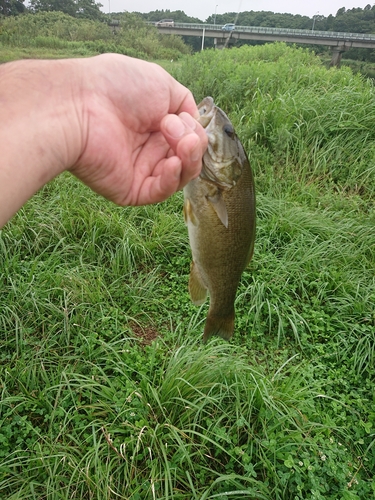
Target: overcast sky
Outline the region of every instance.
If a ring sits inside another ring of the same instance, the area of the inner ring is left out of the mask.
[[[148,12],[156,10],[182,10],[188,15],[199,19],[205,21],[210,15],[215,13],[215,8],[218,15],[227,12],[250,11],[269,11],[283,13],[288,13],[305,15],[311,17],[318,13],[327,17],[330,14],[335,15],[338,9],[344,7],[348,9],[356,7],[364,8],[368,4],[373,5],[373,1],[357,0],[249,0],[138,0],[96,0],[103,4],[102,10],[107,13],[110,12],[120,12],[127,11]]]

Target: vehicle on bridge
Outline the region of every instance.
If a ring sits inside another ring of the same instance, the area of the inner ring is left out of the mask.
[[[155,26],[174,27],[174,20],[170,19],[164,19],[155,23]]]
[[[222,27],[222,31],[233,31],[235,28],[235,24],[233,23],[228,23],[223,26]]]

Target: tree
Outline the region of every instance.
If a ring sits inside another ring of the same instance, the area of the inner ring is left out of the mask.
[[[24,1],[26,0],[0,0],[0,16],[4,16],[15,15],[19,14],[25,11],[26,7],[24,5]]]
[[[96,0],[75,0],[77,7],[76,17],[79,17],[89,19],[100,19],[104,16],[100,9],[103,5],[94,1]]]
[[[74,0],[30,0],[30,6],[31,10],[35,12],[48,11],[60,11],[72,16],[75,16],[76,10],[76,6]]]
[[[101,4],[94,1],[96,0],[30,0],[30,7],[33,12],[50,11],[59,11],[75,17],[79,17],[89,19],[100,19],[103,15],[100,10]]]

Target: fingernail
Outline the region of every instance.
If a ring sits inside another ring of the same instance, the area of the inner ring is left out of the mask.
[[[166,124],[166,128],[169,135],[176,139],[180,137],[184,134],[186,127],[178,117],[174,115],[170,115],[168,120]]]

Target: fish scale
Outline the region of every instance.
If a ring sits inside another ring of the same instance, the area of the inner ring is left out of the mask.
[[[211,97],[206,97],[198,107],[201,114],[200,122],[205,126],[209,141],[209,146],[203,158],[202,172],[199,177],[189,182],[184,189],[184,215],[188,230],[193,260],[189,280],[189,292],[193,303],[198,305],[204,302],[208,291],[210,298],[210,305],[206,321],[203,338],[204,342],[213,335],[218,335],[228,340],[233,336],[235,312],[234,305],[236,293],[242,273],[252,258],[255,238],[255,191],[252,171],[248,159],[228,117],[220,108],[215,105]]]

